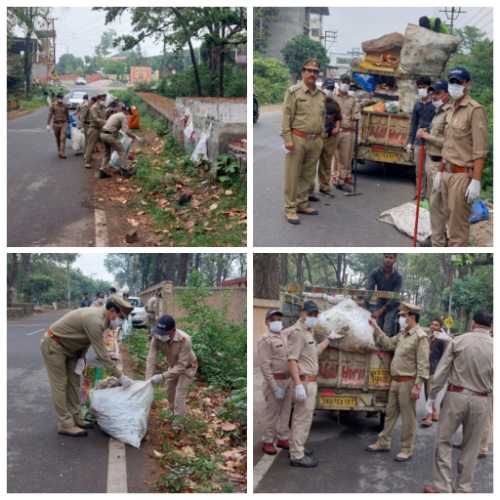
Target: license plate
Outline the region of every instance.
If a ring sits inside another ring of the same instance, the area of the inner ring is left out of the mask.
[[[356,398],[350,397],[342,397],[324,396],[320,396],[320,402],[321,406],[328,407],[352,407],[356,406]]]
[[[398,158],[398,154],[397,153],[393,153],[381,151],[372,151],[371,155],[373,160],[397,162]]]
[[[391,379],[390,377],[389,370],[387,369],[370,369],[369,374],[369,383],[372,384],[378,384],[380,383],[389,384]]]

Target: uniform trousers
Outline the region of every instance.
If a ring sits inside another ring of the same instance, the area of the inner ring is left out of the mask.
[[[266,404],[264,414],[264,427],[262,435],[262,442],[273,444],[276,439],[284,441],[289,440],[289,422],[292,398],[292,378],[285,380],[276,380],[277,385],[284,391],[285,395],[283,399],[279,400],[274,396],[274,392],[270,385],[264,381],[263,386],[264,399]]]
[[[332,136],[323,139],[323,144],[321,152],[317,171],[319,188],[324,191],[330,191],[330,183],[332,168],[332,162],[335,149],[336,140],[337,136]],[[313,194],[315,185],[314,178],[309,190],[309,194]]]
[[[197,370],[197,364],[192,367],[187,369],[183,372],[169,374],[167,378],[166,389],[169,408],[174,416],[181,416],[185,413],[186,407],[186,399],[189,386]]]
[[[436,490],[443,493],[466,493],[472,483],[476,465],[477,457],[488,409],[488,398],[457,393],[447,391],[443,399],[435,442],[433,470],[433,483]],[[457,462],[457,476],[452,487],[452,437],[461,424],[463,425],[463,436],[461,452]]]
[[[109,164],[111,156],[113,150],[117,152],[122,169],[126,169],[126,166],[128,162],[128,158],[124,147],[120,140],[112,134],[101,133],[101,141],[104,147],[104,154],[101,165],[101,169],[105,167]]]
[[[307,440],[312,422],[316,400],[317,390],[317,383],[304,381],[303,385],[306,391],[307,396],[305,401],[299,402],[294,398],[294,410],[292,418],[292,422],[290,436],[290,457],[294,460],[300,460],[304,455],[305,444]]]
[[[93,152],[96,145],[100,140],[100,129],[96,129],[91,126],[88,130],[87,137],[85,155],[84,159],[86,163],[91,163],[92,159]]]
[[[59,152],[65,152],[65,148],[67,129],[68,124],[67,123],[59,124],[54,123],[53,128],[57,146]]]
[[[339,132],[335,146],[335,150],[339,151],[338,160],[335,162],[333,176],[337,178],[337,183],[341,185],[344,184],[346,178],[351,177],[352,167],[352,160],[353,142],[355,135],[350,132],[352,131],[346,131],[342,132]]]
[[[484,454],[488,454],[488,449],[490,437],[492,432],[493,408],[493,396],[488,398],[488,410],[483,431],[482,439],[481,440],[479,452]]]
[[[433,247],[446,247],[446,222],[444,214],[442,195],[441,189],[437,191],[433,186],[435,177],[438,171],[440,162],[432,161],[428,154],[425,163],[427,183],[427,193],[429,200],[429,204],[431,228],[431,241]]]

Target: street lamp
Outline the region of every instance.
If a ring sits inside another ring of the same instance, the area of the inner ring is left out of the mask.
[[[457,258],[457,255],[453,254],[451,254],[451,262],[450,283],[450,291],[449,300],[448,313],[448,317],[451,317],[452,297],[453,289],[454,269],[454,264]],[[450,327],[448,327],[448,336],[450,333]]]

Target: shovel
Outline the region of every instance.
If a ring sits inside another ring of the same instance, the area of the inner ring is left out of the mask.
[[[420,203],[421,195],[421,189],[423,169],[423,164],[425,157],[425,141],[422,140],[422,143],[420,147],[419,173],[418,178],[417,188],[416,211],[416,217],[415,222],[413,243],[413,247],[416,247],[418,230],[419,214]]]
[[[359,120],[356,120],[355,136],[356,144],[355,142],[354,161],[354,184],[353,191],[349,193],[347,192],[344,193],[345,196],[352,196],[361,195],[362,193],[356,191],[357,185],[357,169],[358,149],[359,145],[358,142]]]

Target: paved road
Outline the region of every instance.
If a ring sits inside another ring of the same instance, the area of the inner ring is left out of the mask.
[[[392,452],[379,454],[365,452],[364,448],[375,441],[380,430],[378,418],[366,418],[365,413],[354,412],[335,417],[332,412],[318,411],[315,415],[307,446],[314,450],[314,455],[320,462],[318,467],[311,469],[294,468],[289,466],[288,453],[282,449],[255,489],[255,474],[254,477],[254,489],[258,493],[421,493],[425,484],[432,484],[432,462],[434,441],[437,428],[436,423],[429,429],[418,429],[412,460],[404,463],[396,463],[393,459],[399,450],[398,445],[401,432],[401,423],[397,424],[393,434]],[[261,390],[262,378],[259,368],[254,368],[254,468],[264,458],[267,462],[268,458],[261,450],[261,440],[263,399]],[[489,457],[478,461],[473,488],[476,493],[493,493],[493,445],[490,444]],[[420,419],[426,413],[423,395],[417,404],[417,418]],[[459,451],[453,449],[453,463],[455,468]]]
[[[86,438],[73,438],[58,435],[48,379],[39,347],[40,340],[49,325],[64,314],[60,311],[8,322],[7,349],[7,390],[8,419],[7,432],[7,493],[107,493],[109,437],[97,428],[90,429]],[[126,446],[127,470],[127,483],[131,492],[148,492],[143,480],[148,473],[145,469],[148,458],[139,450]],[[90,360],[96,356],[90,351]]]
[[[283,163],[282,140],[279,135],[281,114],[276,111],[268,112],[264,110],[254,128],[254,246],[263,247],[300,247],[351,247],[356,246],[375,247],[405,247],[412,246],[412,239],[401,233],[393,226],[378,221],[377,216],[383,211],[400,205],[412,199],[414,195],[414,169],[401,166],[389,166],[385,169],[373,163],[358,166],[358,191],[362,192],[360,196],[345,197],[341,191],[335,190],[334,200],[321,196],[321,202],[311,204],[320,211],[318,216],[300,215],[301,223],[298,227],[287,223],[284,216],[283,185]]]

